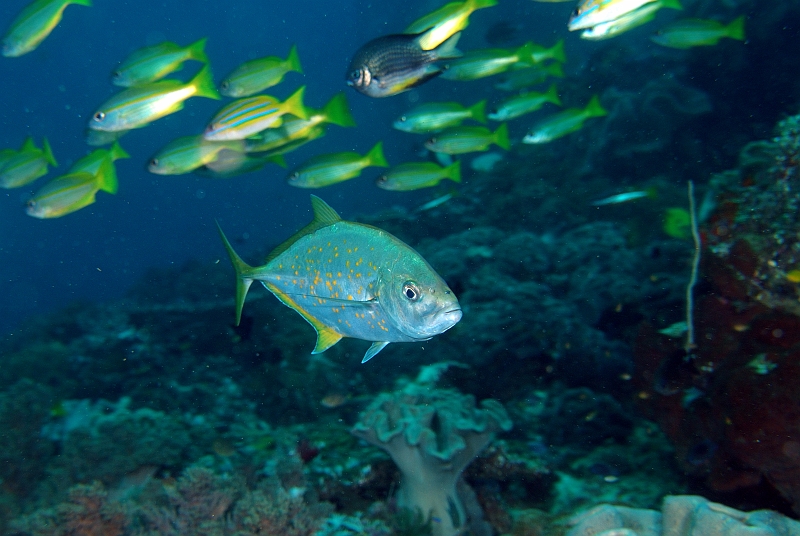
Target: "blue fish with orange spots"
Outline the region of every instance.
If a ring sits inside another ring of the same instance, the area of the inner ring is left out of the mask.
[[[314,220],[270,253],[264,266],[250,267],[238,256],[220,228],[220,234],[237,274],[236,301],[236,321],[238,326],[247,292],[254,281],[259,281],[283,303],[297,312],[316,329],[317,341],[313,353],[322,353],[346,336],[374,342],[361,361],[367,362],[391,342],[414,342],[425,341],[451,328],[461,319],[462,313],[458,300],[444,281],[416,251],[389,233],[371,226],[342,220],[334,210],[318,197],[311,195]]]

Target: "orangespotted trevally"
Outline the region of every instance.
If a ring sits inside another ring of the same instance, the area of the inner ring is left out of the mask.
[[[391,342],[414,342],[425,341],[453,327],[463,316],[458,300],[446,283],[416,251],[389,233],[371,226],[342,220],[334,210],[318,197],[311,195],[314,220],[273,251],[263,266],[251,267],[238,256],[220,229],[220,234],[236,271],[236,320],[238,325],[247,292],[254,281],[259,281],[283,303],[297,312],[316,329],[317,341],[313,353],[322,353],[346,336],[373,342],[361,362],[367,362]]]

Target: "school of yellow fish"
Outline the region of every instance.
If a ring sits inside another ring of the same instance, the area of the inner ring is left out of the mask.
[[[87,126],[87,144],[95,146],[111,145],[110,149],[96,149],[74,164],[69,170],[41,187],[27,202],[27,214],[39,218],[58,218],[94,203],[98,192],[114,194],[118,188],[114,161],[128,156],[117,141],[129,130],[146,127],[158,119],[181,110],[189,97],[233,98],[211,118],[203,132],[187,133],[156,152],[147,165],[149,172],[170,176],[194,172],[214,177],[229,177],[258,170],[270,163],[286,167],[283,155],[324,135],[328,125],[355,127],[344,93],[335,94],[320,111],[305,106],[305,86],[300,86],[284,102],[263,92],[303,71],[296,45],[285,57],[269,56],[245,62],[215,85],[203,39],[186,45],[164,42],[137,50],[122,61],[112,74],[112,83],[122,89],[95,110]],[[456,46],[473,12],[496,5],[498,0],[463,0],[451,2],[411,23],[402,33],[380,37],[364,45],[354,55],[346,77],[347,85],[370,97],[390,97],[438,77],[462,82],[501,75],[494,88],[512,93],[487,113],[487,99],[466,106],[455,102],[426,102],[406,112],[392,124],[397,130],[427,136],[424,146],[437,158],[390,167],[379,142],[365,155],[349,152],[316,155],[287,174],[287,183],[300,188],[319,188],[357,177],[368,167],[389,168],[378,177],[375,185],[386,190],[406,191],[435,186],[444,180],[461,183],[461,162],[452,156],[484,151],[495,145],[506,151],[511,147],[507,123],[548,106],[562,106],[562,98],[555,83],[542,93],[530,88],[564,75],[562,64],[566,61],[563,39],[549,48],[529,41],[511,49],[493,48],[461,52]],[[682,10],[679,0],[580,0],[568,21],[567,28],[590,40],[608,39],[654,20],[660,8]],[[13,20],[2,41],[3,57],[19,57],[37,48],[57,26],[69,5],[91,6],[91,0],[35,0]],[[650,39],[659,45],[682,49],[716,44],[722,38],[744,40],[744,16],[725,24],[714,20],[678,19],[659,30]],[[28,137],[19,149],[0,149],[0,188],[23,187],[46,175],[57,163],[46,138],[39,147]],[[596,95],[584,107],[566,108],[535,123],[520,141],[527,144],[547,143],[581,129],[587,121],[607,114]],[[190,61],[201,65],[189,82],[167,77]],[[432,206],[451,198],[451,193],[434,200]],[[495,129],[484,126],[489,120],[500,123]],[[534,0],[542,3],[575,0]]]

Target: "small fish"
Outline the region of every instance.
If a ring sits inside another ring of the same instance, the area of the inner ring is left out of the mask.
[[[304,119],[293,117],[286,119],[280,127],[267,129],[246,141],[246,152],[257,152],[273,150],[288,145],[297,140],[309,140],[319,138],[324,132],[323,124],[332,124],[343,127],[351,127],[356,125],[351,113],[344,92],[336,94],[319,112],[307,108],[308,118]]]
[[[320,124],[315,126],[308,130],[303,129],[303,137],[288,139],[282,134],[283,125],[278,129],[269,129],[259,134],[252,139],[245,140],[245,152],[250,153],[256,153],[272,155],[284,154],[291,152],[304,145],[325,135],[326,131],[325,126]],[[295,120],[285,122],[291,127]]]
[[[743,41],[745,37],[744,30],[744,16],[740,16],[726,25],[713,20],[691,19],[678,20],[670,24],[651,37],[651,41],[663,46],[672,48],[683,49],[699,46],[707,46],[716,45],[721,38],[728,38]]]
[[[504,155],[498,152],[488,152],[490,153],[485,153],[472,159],[470,163],[470,168],[476,171],[487,173],[491,172],[498,163],[504,160]]]
[[[545,65],[535,65],[518,69],[512,69],[504,74],[502,81],[493,85],[497,89],[511,92],[527,88],[531,86],[540,84],[546,81],[550,77],[563,78],[565,75],[562,64],[556,62]]]
[[[653,20],[660,9],[665,8],[681,10],[684,9],[678,0],[656,0],[614,20],[596,25],[593,27],[585,29],[581,34],[581,38],[589,40],[602,40],[614,37],[643,25]]]
[[[606,205],[619,204],[645,198],[654,199],[657,195],[657,190],[653,187],[645,190],[626,192],[610,196],[596,201],[591,204],[594,206],[601,206]]]
[[[42,219],[58,218],[81,209],[95,202],[96,193],[102,189],[107,191],[111,190],[116,191],[116,185],[109,184],[101,182],[110,178],[102,174],[96,176],[86,172],[79,172],[65,175],[53,179],[34,195],[27,203],[26,211],[28,215]]]
[[[568,27],[569,31],[575,31],[590,28],[599,24],[610,22],[618,19],[655,0],[581,0],[573,12],[569,20]]]
[[[552,47],[548,48],[534,43],[532,46],[531,58],[535,64],[542,63],[551,60],[560,63],[566,63],[565,44],[564,39],[559,39]],[[520,64],[523,66],[527,64]]]
[[[13,22],[3,39],[3,47],[2,52],[4,57],[18,57],[34,50],[52,31],[59,23],[67,6],[71,4],[87,6],[92,6],[91,0],[36,0],[22,10]]]
[[[455,192],[451,192],[436,198],[417,207],[413,212],[421,212],[433,209],[442,205],[454,198],[458,194]]]
[[[539,144],[548,143],[556,139],[581,129],[585,121],[590,118],[603,116],[607,115],[607,111],[601,105],[597,96],[593,96],[585,108],[571,108],[555,114],[545,119],[532,128],[529,132],[523,139],[523,143],[530,144]]]
[[[113,132],[108,132],[92,129],[87,127],[85,130],[85,140],[88,145],[93,146],[101,146],[110,144],[116,141],[130,131],[124,130]]]
[[[237,98],[246,97],[253,95],[278,84],[283,80],[284,76],[290,72],[295,72],[303,74],[296,45],[292,45],[288,57],[284,60],[275,56],[260,58],[248,61],[239,66],[220,83],[220,93],[225,96]]]
[[[4,149],[0,151],[0,172],[7,161],[8,162],[11,158],[17,154],[17,151],[10,149]]]
[[[193,96],[204,97],[217,100],[221,98],[217,92],[212,78],[210,69],[207,65],[187,84],[177,80],[164,80],[124,90],[110,98],[93,115],[89,123],[89,129],[114,132],[144,127],[153,121],[182,109],[184,101]]]
[[[408,34],[419,34],[426,31],[425,37],[420,40],[420,45],[423,50],[433,50],[448,39],[468,26],[469,22],[469,16],[476,10],[490,7],[497,4],[497,0],[466,0],[459,2],[451,2],[413,22],[403,33]]]
[[[342,406],[348,403],[350,399],[348,395],[340,393],[330,393],[322,398],[319,403],[324,407],[330,409],[334,409]]]
[[[283,115],[290,114],[302,119],[307,119],[308,113],[303,103],[305,86],[303,86],[283,102],[271,96],[261,95],[240,99],[223,107],[214,117],[206,128],[203,135],[206,140],[214,141],[235,140],[242,140],[270,127],[277,124]]]
[[[406,163],[392,168],[376,180],[377,186],[385,190],[396,191],[410,191],[435,186],[445,179],[449,179],[457,183],[461,183],[461,176],[460,161],[455,161],[449,166],[443,167],[431,162]]]
[[[461,126],[448,128],[425,142],[425,147],[432,151],[445,153],[453,155],[487,150],[492,143],[506,150],[510,148],[507,125],[503,122],[494,133],[485,127]]]
[[[152,173],[162,175],[177,175],[189,173],[194,170],[215,160],[219,152],[225,149],[240,153],[244,151],[244,142],[240,140],[236,141],[208,141],[201,135],[194,135],[179,138],[169,143],[150,159],[147,168]]]
[[[72,165],[68,173],[74,173],[87,172],[94,176],[99,180],[100,188],[109,193],[114,194],[117,192],[117,185],[118,183],[116,171],[114,164],[115,160],[130,158],[130,155],[115,141],[110,149],[97,149],[79,160]]]
[[[48,173],[48,165],[56,167],[57,163],[52,152],[50,145],[45,137],[41,150],[35,146],[33,139],[28,137],[20,150],[13,155],[10,155],[0,171],[0,187],[8,189],[21,187],[34,181]]]
[[[391,342],[417,342],[427,340],[451,328],[461,319],[462,313],[458,300],[444,281],[417,252],[387,232],[370,226],[342,220],[334,210],[318,197],[311,196],[314,217],[312,221],[273,251],[263,266],[249,267],[235,252],[221,230],[220,235],[236,271],[236,318],[238,324],[248,290],[254,281],[259,281],[285,305],[299,313],[317,331],[317,341],[313,353],[322,353],[344,337],[349,337],[373,342],[363,359],[362,364],[372,358]]]
[[[217,153],[215,159],[203,166],[195,170],[196,173],[215,178],[229,178],[260,170],[268,163],[273,163],[285,168],[286,164],[282,156],[278,155],[256,156],[252,156],[241,152],[228,149],[223,149]]]
[[[112,84],[123,87],[132,87],[154,82],[159,80],[171,73],[180,70],[185,61],[193,60],[205,63],[209,61],[204,49],[208,38],[203,38],[187,46],[183,47],[173,42],[164,42],[139,49],[128,56],[112,74]]]
[[[382,142],[379,142],[364,156],[354,152],[347,152],[319,155],[311,158],[301,166],[288,177],[288,183],[293,186],[304,188],[317,188],[326,186],[356,177],[367,167],[373,166],[378,167],[390,167],[383,154]]]
[[[543,3],[559,3],[572,2],[575,0],[534,0],[532,1]]]
[[[504,72],[516,65],[526,65],[530,66],[535,64],[532,58],[533,52],[533,44],[529,42],[516,50],[496,49],[485,49],[466,52],[463,56],[448,62],[446,71],[442,73],[442,77],[450,80],[467,81],[476,80]]]
[[[415,35],[389,35],[375,39],[367,43],[358,50],[350,64],[346,79],[348,85],[365,95],[376,98],[388,97],[403,92],[427,82],[442,73],[442,67],[436,63],[441,60],[461,56],[461,52],[456,48],[460,33],[454,35],[433,50],[423,50],[419,41],[425,38],[426,33]]]
[[[561,102],[558,94],[557,88],[554,84],[550,86],[547,92],[542,93],[536,92],[530,92],[510,98],[502,102],[495,111],[487,116],[494,121],[507,121],[535,111],[539,109],[547,103],[553,104],[557,106],[561,106]]]
[[[393,128],[410,133],[426,133],[438,131],[448,127],[460,125],[463,120],[472,119],[480,123],[486,123],[485,109],[487,100],[483,99],[468,108],[456,102],[436,103],[425,103],[405,113],[393,123]]]

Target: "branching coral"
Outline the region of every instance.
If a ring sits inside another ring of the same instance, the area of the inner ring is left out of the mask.
[[[396,497],[398,507],[418,511],[432,517],[434,536],[447,536],[461,533],[465,529],[467,521],[463,504],[456,491],[456,486],[462,471],[478,453],[488,445],[498,430],[510,430],[511,422],[503,406],[495,400],[483,400],[479,409],[473,397],[453,390],[438,389],[413,383],[402,390],[379,395],[361,415],[359,421],[352,430],[353,434],[387,451],[401,471],[401,482]]]

